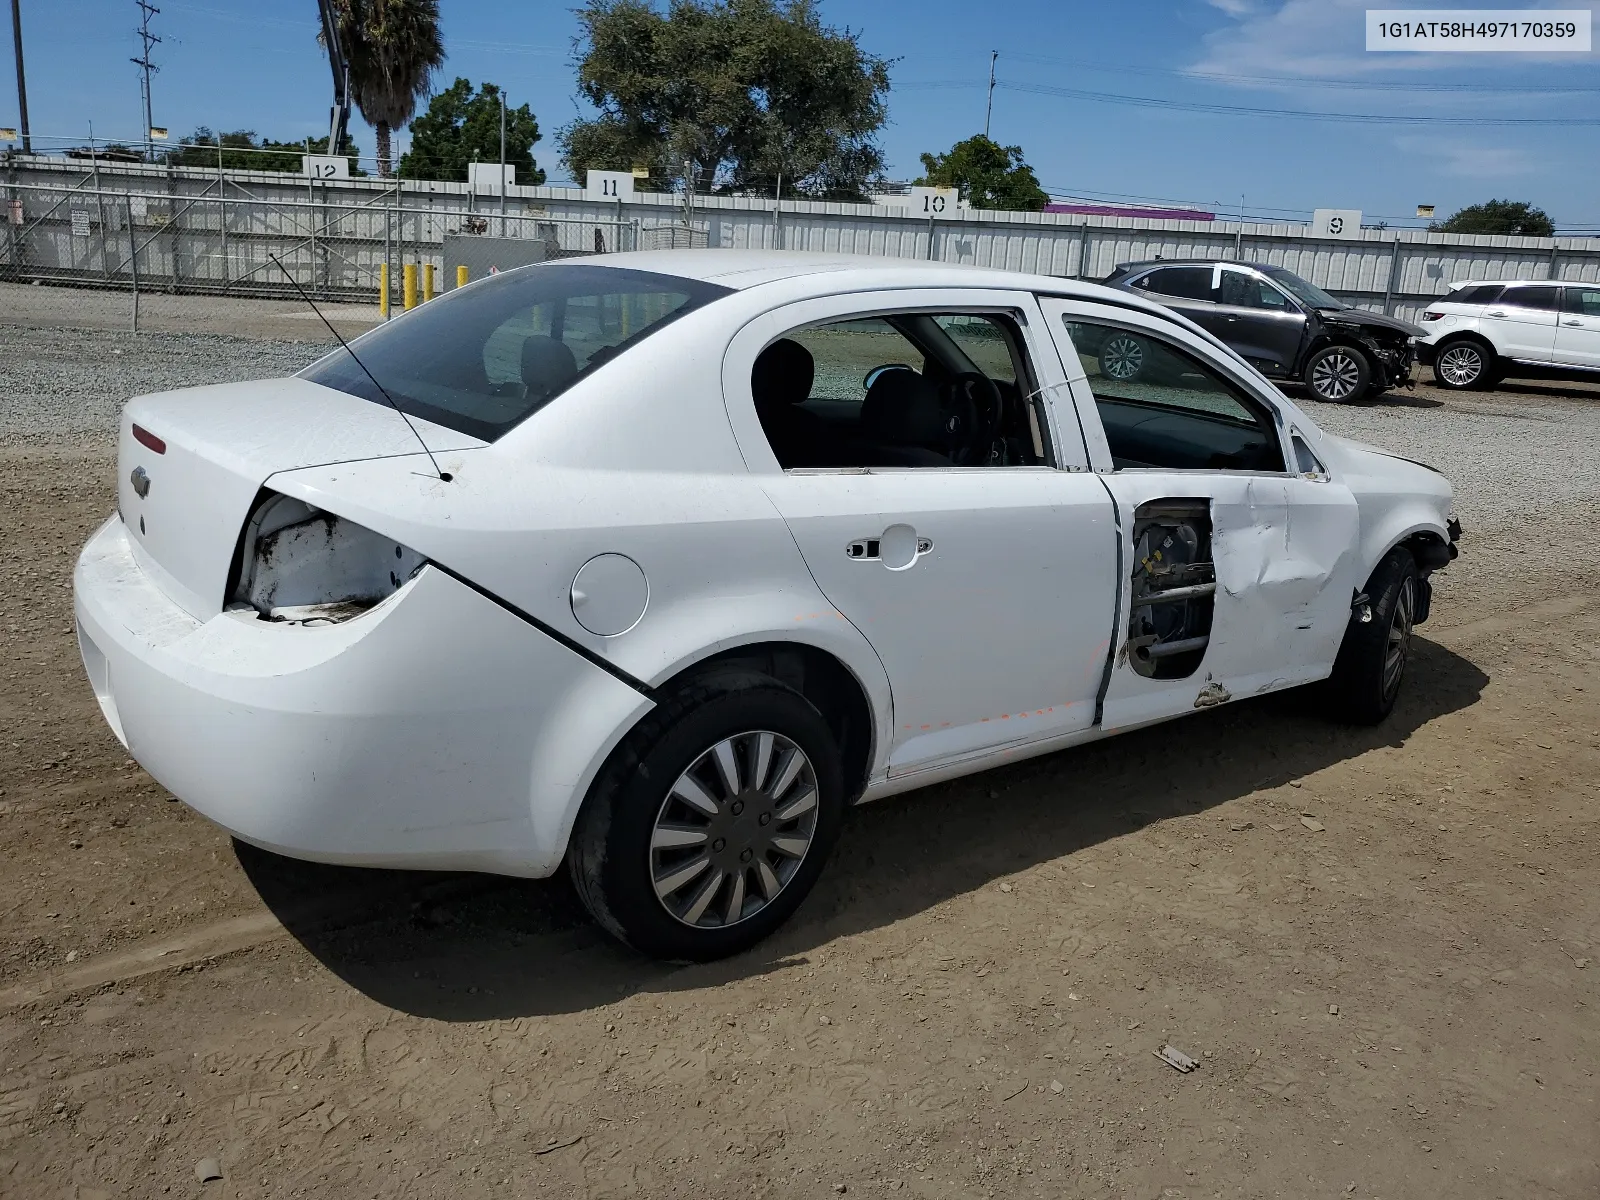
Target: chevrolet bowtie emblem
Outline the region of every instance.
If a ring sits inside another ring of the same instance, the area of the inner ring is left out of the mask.
[[[140,466],[134,468],[130,475],[130,482],[137,496],[142,499],[146,497],[150,489],[150,478],[144,468]]]

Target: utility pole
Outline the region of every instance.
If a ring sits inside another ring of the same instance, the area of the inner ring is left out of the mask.
[[[130,60],[142,68],[142,84],[141,88],[144,111],[147,154],[153,153],[153,144],[151,131],[153,124],[150,74],[159,71],[159,67],[150,61],[150,53],[153,46],[161,43],[162,39],[150,33],[149,23],[152,16],[159,14],[160,10],[146,0],[135,0],[141,12],[141,24],[138,33],[142,40],[143,49],[142,56]]]
[[[995,83],[995,66],[999,51],[992,51],[988,85],[984,134],[987,139],[990,134],[990,120],[992,112],[992,102]]]
[[[502,88],[499,95],[500,103],[500,151],[499,162],[500,184],[500,237],[507,237],[506,217],[506,108],[504,92]]]
[[[11,0],[16,71],[22,148],[24,153],[31,154],[31,136],[26,94],[20,7],[20,0]]]

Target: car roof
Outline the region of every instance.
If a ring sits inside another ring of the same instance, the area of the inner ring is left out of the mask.
[[[716,248],[622,252],[585,259],[586,265],[645,271],[708,282],[740,291],[805,276],[830,276],[831,290],[845,291],[884,285],[884,277],[892,274],[892,286],[988,288],[1006,288],[1096,300],[1127,307],[1130,293],[1085,280],[950,263],[872,255]],[[1155,303],[1133,298],[1140,309],[1170,319],[1171,311]]]
[[[1156,267],[1185,266],[1195,267],[1224,266],[1246,268],[1264,272],[1275,269],[1288,270],[1279,265],[1223,258],[1211,257],[1190,259],[1165,259],[1143,260],[1118,264],[1117,272],[1130,271]]]
[[[1449,287],[1454,290],[1470,286],[1491,285],[1504,286],[1517,285],[1561,287],[1563,280],[1495,279],[1471,279],[1453,282]]]

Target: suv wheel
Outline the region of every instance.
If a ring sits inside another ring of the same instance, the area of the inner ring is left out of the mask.
[[[1332,345],[1320,349],[1311,356],[1304,369],[1304,382],[1314,398],[1327,403],[1348,403],[1362,398],[1366,395],[1372,379],[1371,367],[1365,354],[1353,347],[1344,345]]]
[[[1436,353],[1433,370],[1436,382],[1441,387],[1453,390],[1480,389],[1491,385],[1493,378],[1493,356],[1480,344],[1472,340],[1463,339],[1443,344]]]
[[[667,959],[705,961],[741,952],[766,937],[793,914],[817,880],[839,828],[844,804],[840,756],[823,715],[802,695],[764,674],[730,670],[690,683],[643,721],[612,755],[578,817],[567,860],[578,894],[602,927],[643,953]]]
[[[1146,356],[1144,343],[1138,338],[1126,333],[1116,333],[1102,345],[1098,357],[1098,362],[1102,376],[1118,381],[1127,381],[1138,377],[1144,369]]]

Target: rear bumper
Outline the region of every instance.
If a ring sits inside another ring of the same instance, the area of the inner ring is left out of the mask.
[[[106,718],[131,755],[178,798],[241,839],[291,857],[355,865],[484,870],[524,876],[546,876],[559,866],[580,798],[608,751],[650,704],[643,696],[441,571],[428,568],[377,608],[342,624],[318,628],[285,626],[225,613],[200,622],[180,609],[139,568],[120,518],[112,517],[85,546],[75,573],[76,616],[84,664]]]

